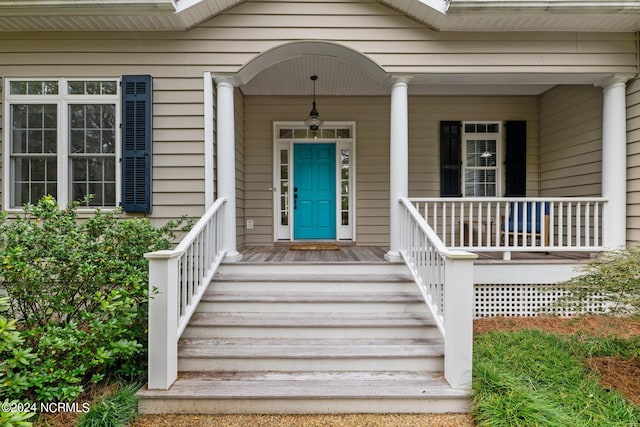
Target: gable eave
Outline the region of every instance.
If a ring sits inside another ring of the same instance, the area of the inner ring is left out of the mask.
[[[619,32],[640,31],[640,0],[582,0],[578,1],[556,0],[378,0],[384,4],[435,30],[448,31],[602,31]],[[157,31],[188,30],[243,2],[243,0],[104,0],[99,2],[92,0],[0,0],[0,31]]]

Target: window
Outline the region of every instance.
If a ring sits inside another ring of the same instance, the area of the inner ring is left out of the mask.
[[[464,122],[463,127],[462,143],[463,155],[463,179],[464,197],[496,197],[499,193],[499,148],[501,139],[500,134],[500,124],[496,122],[492,123],[474,123]]]
[[[115,207],[119,198],[117,160],[119,156],[119,81],[115,79],[74,80],[64,79],[20,80],[8,79],[8,88],[6,92],[5,159],[9,166],[5,171],[5,207],[18,208],[28,203],[35,203],[45,195],[54,195],[62,207],[68,205],[71,201],[82,200],[88,195],[94,196],[86,205],[92,207]]]
[[[502,122],[480,122],[440,121],[440,196],[445,197],[490,197],[497,196],[522,197],[526,196],[527,153],[527,130],[526,121],[515,120]],[[504,182],[504,193],[502,189]]]

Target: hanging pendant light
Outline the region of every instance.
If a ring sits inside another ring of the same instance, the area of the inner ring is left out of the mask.
[[[311,131],[317,132],[321,123],[318,112],[316,107],[315,94],[315,83],[318,78],[317,75],[313,75],[309,78],[313,81],[313,97],[312,108],[307,119],[306,118],[305,123]]]

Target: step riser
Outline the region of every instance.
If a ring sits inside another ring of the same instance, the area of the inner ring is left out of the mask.
[[[362,294],[385,291],[394,292],[417,292],[417,286],[411,282],[355,282],[349,281],[323,282],[281,281],[268,282],[262,281],[222,281],[213,282],[208,289],[219,292],[297,292],[302,291],[325,292],[356,292]]]
[[[182,372],[191,371],[215,371],[238,372],[264,371],[275,372],[301,372],[312,371],[316,372],[331,371],[377,371],[381,370],[390,371],[421,371],[436,372],[444,370],[444,361],[442,357],[432,357],[423,356],[419,357],[385,358],[369,359],[365,358],[333,359],[241,359],[179,358],[178,370]]]
[[[406,328],[390,327],[336,328],[316,328],[312,327],[300,328],[291,328],[287,327],[279,328],[241,327],[209,326],[202,327],[188,326],[182,336],[186,338],[254,338],[263,339],[296,338],[329,339],[350,338],[354,339],[363,338],[417,338],[434,339],[441,337],[436,327],[416,327]]]
[[[471,409],[469,400],[465,398],[449,398],[445,399],[429,398],[403,399],[367,398],[357,399],[327,399],[320,397],[316,399],[196,399],[146,399],[139,402],[138,409],[140,413],[147,414],[177,413],[188,414],[206,414],[210,413],[227,414],[308,414],[346,413],[468,413]]]
[[[195,312],[200,313],[280,313],[284,312],[291,313],[315,312],[328,313],[423,313],[427,310],[424,303],[410,303],[412,304],[378,302],[360,303],[350,303],[346,302],[334,303],[323,303],[313,302],[305,303],[293,302],[289,303],[285,302],[279,303],[263,303],[251,301],[241,302],[214,302],[202,301]]]

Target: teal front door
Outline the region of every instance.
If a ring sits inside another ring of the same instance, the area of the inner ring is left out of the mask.
[[[335,145],[323,143],[317,144],[294,144],[294,239],[336,239],[336,222]]]

